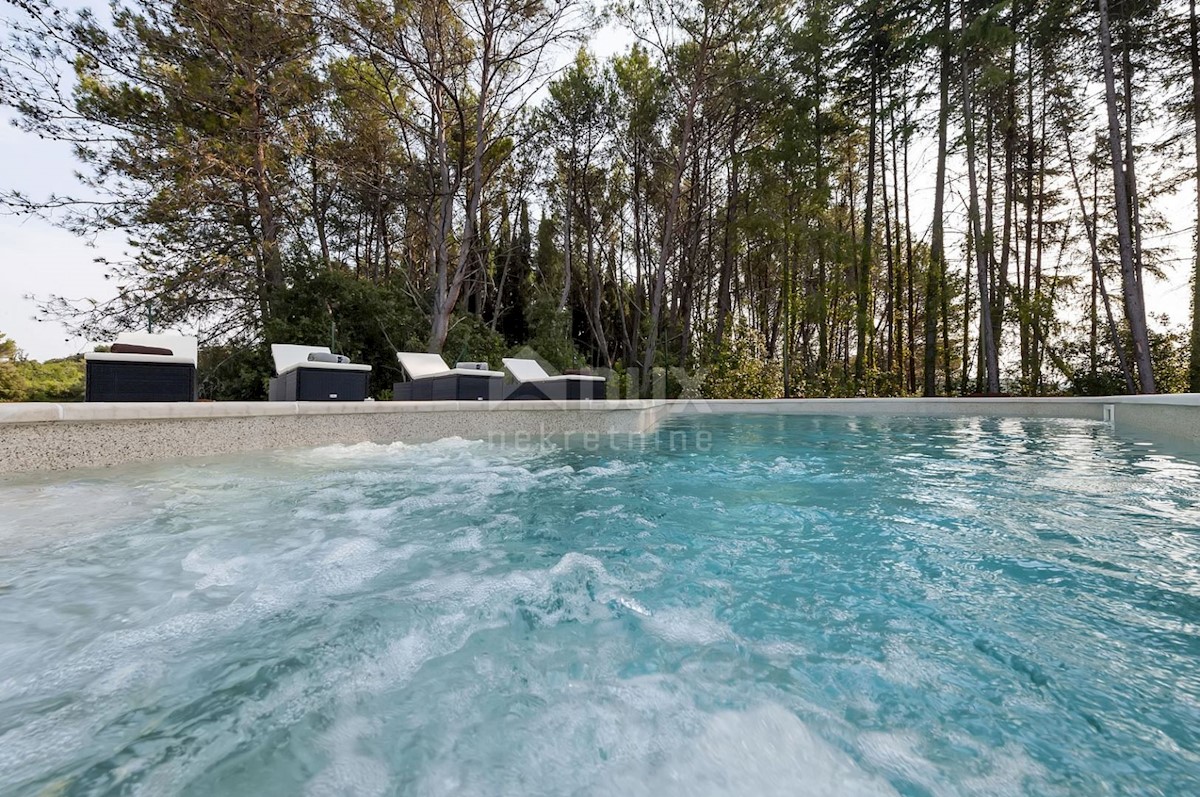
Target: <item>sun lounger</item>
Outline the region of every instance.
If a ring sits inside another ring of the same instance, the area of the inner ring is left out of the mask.
[[[371,366],[352,363],[346,357],[332,354],[329,348],[274,343],[271,348],[277,375],[270,380],[269,397],[270,401],[364,401],[367,397]]]
[[[601,400],[605,398],[606,382],[605,378],[597,376],[572,374],[568,375],[549,375],[537,361],[531,359],[505,358],[503,362],[506,369],[517,381],[517,385],[510,390],[506,398],[511,399],[532,399],[575,400],[586,399]]]
[[[503,372],[484,370],[476,368],[449,368],[439,354],[400,352],[396,355],[408,380],[394,384],[393,400],[454,400],[461,401],[484,400],[498,400],[503,397]]]
[[[134,332],[119,334],[110,352],[91,352],[85,354],[85,400],[91,402],[187,402],[196,400],[196,373],[198,342],[195,337]]]

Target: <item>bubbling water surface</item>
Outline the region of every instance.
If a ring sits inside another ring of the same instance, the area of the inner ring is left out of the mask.
[[[1173,450],[1082,421],[731,416],[674,421],[646,439],[534,447],[449,440],[427,445],[353,445],[0,482],[0,794],[523,795],[1178,795],[1200,793],[1200,452]]]

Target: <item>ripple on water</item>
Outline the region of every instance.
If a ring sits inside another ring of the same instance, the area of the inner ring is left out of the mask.
[[[1200,472],[1195,453],[1132,445],[1100,424],[1046,420],[753,417],[672,421],[659,437],[596,453],[555,445],[531,451],[456,439],[423,445],[365,444],[5,482],[0,495],[0,794],[790,794],[1015,795],[1200,792]],[[710,452],[679,454],[677,444],[700,430],[713,434]]]

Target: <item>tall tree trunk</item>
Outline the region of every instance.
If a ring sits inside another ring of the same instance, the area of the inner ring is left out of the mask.
[[[971,356],[971,340],[970,336],[972,309],[972,292],[971,287],[973,274],[975,269],[974,256],[975,246],[974,242],[975,236],[969,223],[966,230],[966,256],[964,260],[963,289],[964,302],[962,315],[961,372],[959,391],[962,395],[970,392],[969,379]]]
[[[574,145],[572,146],[571,161],[568,166],[563,216],[564,233],[564,267],[563,280],[558,303],[558,308],[560,312],[567,308],[570,296],[573,267],[573,247],[572,232],[574,224],[575,190],[575,166],[577,155]]]
[[[1100,46],[1103,65],[1108,121],[1108,137],[1113,175],[1125,314],[1129,325],[1141,393],[1156,393],[1151,361],[1145,309],[1134,253],[1128,185],[1124,172],[1120,122],[1115,79],[1107,0],[1098,0]]]
[[[828,295],[829,291],[826,257],[826,226],[827,221],[825,212],[818,217],[817,236],[817,331],[818,341],[817,372],[823,376],[827,370],[829,359],[829,333],[830,319]],[[819,188],[825,181],[820,142],[820,136],[818,132],[818,149],[817,154],[818,184]]]
[[[962,67],[962,99],[968,175],[969,201],[968,213],[971,232],[974,238],[980,313],[980,343],[986,393],[998,393],[1000,389],[998,369],[998,358],[990,309],[989,292],[989,263],[990,257],[981,228],[978,189],[975,162],[975,138],[968,64],[964,57]]]
[[[1016,67],[1017,39],[1015,35],[1010,49],[1007,67],[1005,118],[1003,123],[1004,185],[1003,216],[999,265],[995,282],[995,292],[992,298],[992,333],[998,355],[1003,337],[1003,322],[1007,295],[1009,291],[1008,279],[1012,248],[1013,224],[1016,191],[1015,170],[1017,121],[1016,86],[1017,80]],[[1014,4],[1012,26],[1014,34],[1018,26]]]
[[[1189,368],[1189,391],[1200,392],[1200,24],[1196,9],[1196,0],[1189,0],[1189,50],[1192,84],[1192,105],[1194,132],[1194,144],[1196,163],[1196,215],[1197,223],[1196,244],[1194,256],[1192,288],[1192,315]]]
[[[592,200],[592,191],[587,191],[584,198],[585,228],[587,236],[586,262],[590,291],[589,311],[588,315],[594,338],[595,346],[599,349],[604,365],[611,369],[613,363],[606,332],[604,328],[602,308],[603,304],[604,284],[602,269],[597,263]]]
[[[1098,301],[1098,286],[1099,270],[1093,265],[1090,276],[1089,331],[1088,349],[1089,353],[1089,373],[1091,380],[1095,382],[1098,372],[1098,340],[1099,324]]]
[[[914,272],[915,266],[910,201],[909,178],[910,121],[907,88],[908,75],[906,70],[903,100],[903,152],[902,161],[904,190],[903,195],[905,239],[905,270],[907,301],[906,300],[907,315],[905,328],[907,336],[906,341],[907,369],[906,392],[910,394],[916,391],[916,368],[915,339],[916,311],[914,287]]]
[[[434,279],[434,296],[430,339],[427,347],[434,353],[439,353],[449,331],[449,314],[444,312],[444,298],[448,290],[449,278],[449,247],[455,200],[450,173],[448,137],[439,94],[435,94],[435,99],[431,111],[431,124],[434,147],[434,159],[437,167],[438,181],[436,191],[437,215],[431,215],[430,224]]]
[[[951,326],[949,276],[943,260],[938,289],[940,301],[942,370],[944,387],[944,393],[950,396],[953,392],[952,353],[950,336]]]
[[[1026,390],[1031,390],[1034,381],[1031,372],[1033,357],[1031,349],[1033,344],[1031,304],[1032,292],[1032,273],[1034,238],[1033,217],[1034,195],[1034,166],[1035,162],[1033,53],[1032,38],[1027,46],[1027,62],[1029,77],[1026,98],[1026,120],[1027,124],[1025,158],[1025,242],[1022,285],[1020,292],[1020,318],[1019,333],[1022,376]]]
[[[1103,301],[1110,338],[1128,393],[1137,392],[1112,309],[1099,256],[1095,219],[1089,219],[1077,172],[1069,131],[1064,131],[1068,163],[1087,236],[1090,250],[1093,279]]]
[[[740,104],[735,99],[735,108],[728,143],[729,171],[729,184],[724,223],[722,260],[720,270],[717,300],[717,315],[714,339],[714,350],[719,352],[732,310],[731,283],[733,273],[736,243],[736,230],[735,225],[739,194],[739,166],[737,152],[737,144],[740,133]]]
[[[322,199],[321,182],[318,171],[316,155],[314,154],[310,156],[309,166],[312,180],[310,190],[313,217],[321,253],[322,266],[327,270],[331,267],[330,251],[327,234],[328,210],[329,201]]]
[[[789,196],[789,205],[784,223],[784,254],[782,262],[782,286],[781,309],[783,316],[782,358],[784,398],[790,398],[790,387],[792,376],[791,326],[792,320],[792,276],[791,237],[790,224],[792,215],[791,198]]]
[[[925,295],[925,335],[923,395],[930,397],[937,395],[937,351],[938,345],[937,312],[943,301],[942,292],[946,269],[944,250],[944,215],[948,143],[951,0],[943,0],[939,48],[939,86],[938,145],[930,259],[927,275]],[[949,387],[949,366],[946,370],[947,392]]]
[[[648,333],[642,361],[642,393],[647,392],[650,388],[655,357],[657,350],[665,290],[667,266],[670,260],[675,235],[682,188],[692,136],[699,96],[705,82],[708,54],[707,41],[701,45],[684,109],[678,151],[674,160],[671,185],[664,214],[662,236],[652,293]]]
[[[890,136],[886,134],[889,114],[880,119],[880,130],[884,140],[880,146],[880,170],[881,194],[883,201],[884,239],[886,258],[886,295],[884,299],[884,315],[882,321],[884,337],[884,369],[890,377],[894,370],[895,328],[895,286],[896,282],[895,253],[893,237],[892,214],[894,206],[889,197],[887,157],[889,140],[894,139],[894,128]]]
[[[1037,174],[1037,209],[1035,225],[1036,252],[1034,262],[1030,322],[1035,333],[1043,328],[1042,301],[1042,284],[1046,203],[1047,153],[1047,96],[1043,86],[1040,113],[1041,117],[1040,140]],[[1048,350],[1043,341],[1043,336],[1034,335],[1030,345],[1032,381],[1035,393],[1040,393],[1042,385],[1042,354]]]
[[[255,90],[253,104],[253,128],[255,139],[252,176],[256,207],[260,228],[259,230],[266,298],[265,307],[269,313],[273,310],[274,300],[284,286],[282,255],[279,246],[279,225],[274,203],[274,193],[269,174],[267,150],[267,125],[261,94]]]
[[[893,107],[889,109],[889,119],[891,123],[891,136],[890,147],[891,151],[893,228],[894,232],[894,256],[895,272],[893,305],[894,327],[895,370],[898,390],[903,391],[905,382],[904,377],[904,342],[905,320],[904,289],[904,273],[901,249],[900,188],[901,179],[897,156],[897,132],[895,126],[894,101],[893,95]]]
[[[870,284],[873,236],[875,172],[877,155],[877,92],[878,82],[875,63],[871,64],[868,151],[868,169],[864,213],[864,224],[860,262],[856,283],[856,330],[857,334],[854,379],[856,388],[860,390],[865,387],[865,382],[870,325]]]
[[[1132,17],[1127,13],[1124,23],[1125,33],[1122,43],[1122,75],[1124,102],[1125,128],[1124,144],[1125,148],[1125,157],[1124,164],[1130,210],[1131,237],[1133,248],[1133,259],[1138,288],[1144,307],[1142,228],[1140,216],[1139,192],[1136,176],[1135,143],[1135,132],[1133,108],[1134,87],[1133,82],[1134,70],[1131,59]]]
[[[469,164],[463,228],[458,244],[457,260],[453,276],[441,272],[435,286],[432,327],[429,345],[430,352],[439,353],[442,348],[449,330],[449,322],[467,278],[471,276],[473,260],[477,257],[477,229],[484,188],[483,162],[490,143],[485,124],[491,115],[492,83],[496,66],[494,60],[497,33],[493,14],[500,12],[495,6],[486,5],[487,12],[482,15],[479,43],[480,60],[473,133],[474,141]]]
[[[645,304],[644,265],[649,263],[648,250],[650,236],[644,230],[645,219],[643,191],[644,173],[642,146],[640,141],[634,142],[633,191],[632,199],[634,224],[634,287],[632,307],[632,317],[629,325],[634,331],[627,356],[631,362],[637,355],[634,341],[640,333]]]

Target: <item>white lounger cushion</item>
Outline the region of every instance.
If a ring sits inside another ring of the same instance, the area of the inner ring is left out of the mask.
[[[271,348],[277,375],[281,376],[288,372],[302,367],[306,368],[326,370],[359,371],[371,371],[371,365],[350,363],[310,362],[307,357],[312,353],[331,353],[329,347],[318,347],[289,344],[272,344]]]
[[[145,346],[172,350],[172,356],[160,355],[127,354],[107,352],[91,352],[85,354],[85,360],[94,361],[138,362],[156,363],[185,364],[197,365],[198,341],[197,337],[136,332],[119,333],[114,343]]]
[[[458,368],[449,368],[440,355],[428,353],[397,352],[397,359],[411,380],[416,380],[451,375],[462,375],[496,377],[504,377],[503,372]]]
[[[196,365],[195,360],[184,356],[152,355],[124,353],[100,352],[87,352],[84,356],[85,361],[92,362],[100,361],[107,362],[135,362],[157,364],[177,364]]]
[[[575,381],[582,382],[603,382],[607,380],[604,377],[579,374],[580,375],[569,374],[565,375],[549,375],[543,378],[537,379],[529,379],[517,380],[521,382],[533,382],[537,383]]]
[[[582,381],[606,381],[603,377],[587,375],[568,375],[552,376],[547,373],[537,361],[530,359],[504,358],[503,363],[510,373],[520,382]]]
[[[300,369],[311,369],[349,371],[361,371],[368,372],[372,370],[372,366],[367,364],[349,363],[315,362],[303,361],[292,365],[286,368],[285,372]]]

